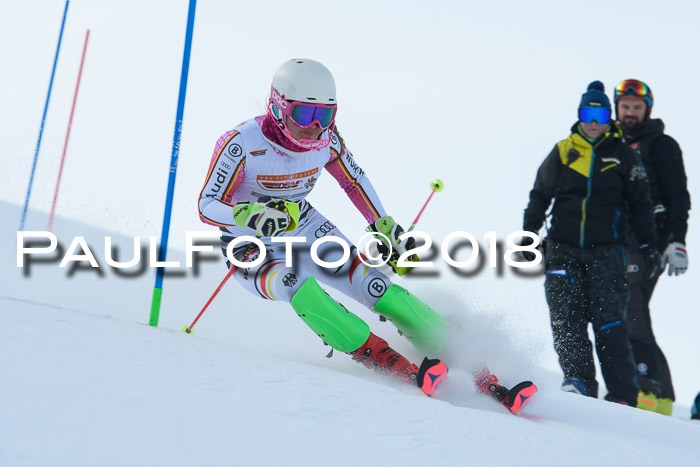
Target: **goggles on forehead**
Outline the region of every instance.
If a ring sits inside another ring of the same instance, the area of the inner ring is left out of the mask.
[[[596,107],[586,106],[579,109],[579,120],[583,123],[588,124],[595,120],[599,124],[603,125],[609,123],[610,119],[611,112],[609,109],[602,107]]]
[[[325,130],[333,124],[337,109],[337,105],[318,104],[314,104],[295,101],[287,101],[273,87],[271,90],[271,102],[277,106],[281,113],[289,117],[298,125],[303,128],[308,128],[317,122],[321,128]]]
[[[614,92],[615,101],[622,97],[629,96],[644,98],[649,106],[650,108],[653,104],[653,94],[646,84],[638,80],[632,79],[622,81],[615,89]]]

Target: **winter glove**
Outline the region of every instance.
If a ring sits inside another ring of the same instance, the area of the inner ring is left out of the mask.
[[[404,229],[389,216],[386,216],[379,219],[369,226],[370,231],[379,233],[383,235],[375,235],[375,238],[381,242],[376,245],[378,250],[384,260],[388,260],[387,264],[389,264],[394,272],[401,276],[414,269],[410,267],[399,267],[397,264],[400,255],[415,247],[415,242],[414,238],[407,238],[403,241],[399,240],[400,235],[404,233]],[[418,261],[417,255],[412,255],[405,260],[410,261]]]
[[[258,201],[252,203],[247,201],[236,204],[233,209],[233,215],[235,223],[240,227],[246,227],[252,229],[259,235],[263,237],[273,237],[285,232],[289,232],[296,229],[300,214],[299,207],[296,203],[276,198],[266,197],[261,197]]]
[[[663,255],[663,265],[668,264],[668,275],[679,275],[685,273],[688,267],[688,257],[685,245],[679,242],[672,242],[667,247]]]
[[[647,244],[644,244],[639,247],[639,251],[642,255],[648,272],[647,279],[652,279],[658,276],[662,272],[663,268],[663,263],[662,258],[659,252],[654,248]]]

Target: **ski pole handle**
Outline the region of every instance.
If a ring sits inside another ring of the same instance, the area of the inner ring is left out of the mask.
[[[423,212],[427,206],[433,196],[436,192],[440,192],[444,187],[443,182],[439,179],[437,179],[431,183],[431,188],[432,190],[428,198],[411,225],[406,232],[411,232],[415,227]]]

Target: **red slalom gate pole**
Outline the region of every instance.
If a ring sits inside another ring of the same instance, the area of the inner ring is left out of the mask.
[[[226,283],[235,272],[238,268],[234,265],[232,265],[228,272],[212,295],[201,310],[192,323],[188,326],[184,326],[181,330],[188,334],[192,334],[192,329],[210,304],[222,289]]]
[[[66,134],[63,150],[58,173],[52,205],[49,217],[47,230],[51,232],[60,184],[67,150],[72,123],[77,100],[82,73],[89,37],[90,30],[88,29],[86,33],[82,55],[79,70],[75,91]]]

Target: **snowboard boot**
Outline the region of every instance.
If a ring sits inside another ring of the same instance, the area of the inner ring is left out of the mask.
[[[577,378],[567,378],[562,382],[561,389],[562,391],[576,394],[589,397],[597,397],[597,391],[593,392],[590,387],[590,385],[588,385],[583,381]],[[594,384],[597,386],[597,383]]]
[[[662,415],[671,416],[673,412],[673,400],[669,398],[658,398],[657,413]]]
[[[648,411],[653,412],[658,412],[659,406],[659,399],[655,394],[651,393],[646,393],[640,389],[637,402],[637,408]]]
[[[419,368],[414,364],[410,363],[407,359],[390,347],[386,341],[370,332],[368,339],[361,347],[354,351],[349,353],[352,357],[354,361],[361,363],[368,368],[384,373],[392,374],[402,380],[409,382],[416,382]]]

